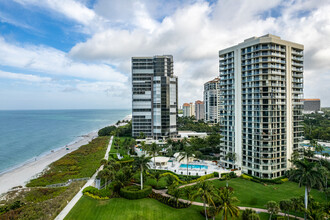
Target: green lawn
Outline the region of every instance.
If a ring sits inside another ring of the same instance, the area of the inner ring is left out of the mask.
[[[278,202],[284,199],[289,199],[293,197],[298,197],[304,195],[304,188],[299,188],[298,184],[293,182],[286,182],[282,184],[270,185],[265,185],[240,178],[236,178],[229,181],[229,186],[234,189],[234,196],[237,197],[239,201],[238,206],[254,207],[263,208],[266,203],[271,200]],[[311,194],[315,200],[321,202],[325,202],[325,198],[323,193],[319,191],[312,189]],[[217,188],[226,186],[226,181],[215,180],[211,181]]]
[[[76,205],[70,212],[65,219],[89,219],[99,219],[97,220],[105,219],[128,220],[136,220],[141,219],[145,220],[149,219],[150,220],[154,219],[158,220],[162,219],[166,220],[179,219],[199,220],[206,219],[198,212],[203,208],[194,206],[184,209],[176,209],[168,206],[153,199],[148,199],[130,200],[119,198],[101,201],[102,200],[96,200],[85,196],[80,199]]]
[[[117,198],[108,200],[96,200],[86,196],[83,196],[78,202],[75,206],[66,217],[65,220],[73,220],[96,219],[100,220],[105,219],[128,220],[137,220],[141,219],[146,220],[171,220],[175,219],[200,220],[206,219],[199,212],[204,208],[196,206],[192,206],[188,208],[182,209],[176,209],[168,206],[153,199],[149,199],[129,200],[121,198]],[[267,220],[270,216],[266,213],[260,213],[260,220]],[[219,220],[222,218],[219,216],[215,219]]]

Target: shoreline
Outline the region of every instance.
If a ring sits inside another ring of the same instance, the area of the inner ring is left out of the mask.
[[[91,132],[87,134],[81,135],[76,139],[71,142],[67,145],[41,154],[30,159],[20,164],[10,168],[0,173],[0,196],[5,193],[9,191],[14,187],[20,186],[25,187],[25,185],[28,181],[37,176],[52,163],[56,161],[64,156],[69,153],[76,150],[82,146],[89,143],[92,140],[98,136],[98,129]],[[127,115],[122,119],[118,119],[121,121],[126,120],[130,120],[131,115]],[[115,125],[116,121],[115,123],[108,125],[107,126]],[[67,147],[70,150],[66,150]]]

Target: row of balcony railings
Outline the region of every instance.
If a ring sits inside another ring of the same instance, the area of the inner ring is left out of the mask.
[[[264,64],[260,65],[256,64],[255,65],[249,66],[245,67],[247,66],[242,67],[242,71],[254,70],[256,69],[271,68],[279,69],[284,70],[286,69],[285,66],[276,65],[268,64]],[[225,69],[224,67],[223,70]]]
[[[246,55],[242,55],[242,61],[249,59],[256,58],[256,57],[271,56],[280,57],[285,58],[285,54],[273,52],[260,52],[262,53],[257,52],[255,53]]]
[[[267,50],[274,50],[284,52],[286,51],[285,48],[281,47],[271,46],[260,46],[262,47],[246,48],[242,49],[242,54],[244,54],[258,51]]]
[[[265,57],[261,58],[263,59],[256,58],[256,59],[245,61],[247,60],[242,61],[242,65],[261,64],[259,63],[268,62],[275,62],[284,64],[287,62],[283,59],[277,59]],[[224,65],[226,65],[225,62]]]

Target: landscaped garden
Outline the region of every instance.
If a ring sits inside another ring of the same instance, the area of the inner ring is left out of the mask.
[[[304,188],[300,188],[297,183],[289,181],[281,184],[266,184],[258,183],[240,178],[233,178],[228,181],[229,188],[233,188],[234,192],[233,195],[239,200],[237,204],[244,207],[250,207],[265,208],[265,204],[269,201],[274,200],[272,201],[280,202],[281,200],[288,199],[295,197],[299,197],[304,195]],[[311,192],[311,196],[317,201],[322,203],[326,202],[325,194],[322,192],[312,188]],[[226,180],[214,180],[210,182],[217,188],[226,187]],[[187,189],[182,188],[182,198],[186,198],[184,195],[183,191]],[[198,197],[195,201],[201,201]]]
[[[222,175],[221,179],[207,180],[213,177],[219,177],[218,172],[200,177],[180,175],[164,170],[153,170],[149,168],[153,162],[150,157],[134,155],[130,153],[133,139],[125,137],[120,137],[114,140],[111,155],[116,155],[118,150],[123,158],[112,156],[107,160],[100,161],[104,166],[104,170],[100,171],[98,175],[101,180],[103,189],[99,190],[92,187],[84,190],[84,194],[90,198],[84,197],[71,212],[67,217],[72,219],[89,216],[84,207],[91,206],[93,216],[99,219],[105,218],[124,219],[167,219],[177,219],[192,215],[191,219],[204,219],[205,217],[219,219],[241,219],[256,219],[271,218],[277,216],[278,212],[290,213],[301,217],[305,214],[312,219],[327,216],[325,176],[329,175],[325,171],[329,169],[327,162],[316,163],[305,159],[293,159],[296,168],[287,173],[287,177],[272,180],[253,177],[246,175],[238,177],[233,173]],[[193,153],[197,144],[185,145],[182,141],[183,146],[177,146],[184,149],[183,156]],[[252,211],[240,211],[239,206],[246,207],[261,208],[269,212],[259,214]],[[149,145],[142,148],[151,155],[156,155],[157,146]],[[308,209],[304,210],[304,185],[308,191]],[[192,201],[200,202],[198,206],[192,205]],[[212,143],[211,137],[205,141]],[[160,189],[163,191],[152,191],[151,187],[155,190]],[[184,150],[190,146],[191,150]],[[301,182],[301,188],[297,182]],[[178,200],[184,198],[185,201]]]
[[[162,220],[184,219],[195,220],[202,220],[206,218],[199,213],[204,209],[202,207],[196,206],[190,206],[189,208],[181,209],[175,209],[153,199],[128,200],[123,198],[116,198],[108,200],[96,200],[86,196],[83,196],[76,205],[66,217],[65,220],[88,219],[95,219],[104,220],[108,219],[125,220],[153,220],[157,219]],[[260,213],[259,215],[261,220],[268,220],[270,216],[266,213]],[[220,216],[215,219],[221,219]]]

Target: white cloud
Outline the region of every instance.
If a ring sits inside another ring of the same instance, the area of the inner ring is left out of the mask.
[[[175,74],[179,76],[179,93],[180,103],[202,99],[203,83],[218,76],[218,50],[228,47],[241,42],[245,39],[254,36],[259,36],[269,33],[275,34],[286,40],[297,42],[305,45],[305,97],[321,97],[323,105],[330,106],[330,98],[325,96],[328,92],[330,69],[330,2],[326,0],[315,1],[309,0],[286,1],[282,0],[220,0],[213,4],[202,0],[180,1],[155,1],[151,0],[139,1],[97,0],[93,7],[86,7],[90,0],[14,0],[24,5],[40,7],[75,21],[81,26],[81,30],[90,34],[90,38],[75,45],[68,54],[50,47],[11,44],[0,38],[0,64],[22,68],[37,72],[60,76],[69,76],[84,79],[92,79],[97,82],[84,82],[76,83],[72,86],[68,85],[58,87],[65,92],[78,91],[84,91],[92,93],[101,92],[111,97],[122,96],[126,101],[130,99],[130,93],[128,80],[130,73],[130,60],[132,56],[151,56],[159,54],[174,54],[174,66]]]
[[[37,0],[13,0],[16,2],[25,5],[34,5],[39,7],[48,8],[67,17],[77,21],[83,24],[87,24],[91,22],[96,16],[93,10],[92,10],[88,8],[80,2],[73,0],[41,0],[43,1]]]
[[[19,80],[27,81],[32,82],[50,82],[52,79],[48,77],[42,77],[34,75],[28,74],[16,73],[1,71],[0,69],[0,78],[10,79]]]
[[[76,61],[67,56],[67,54],[59,50],[52,48],[43,46],[21,45],[17,45],[6,42],[3,38],[0,38],[0,61],[1,65],[4,65],[23,69],[51,75],[75,77],[79,78],[99,80],[112,80],[116,82],[126,82],[128,78],[124,74],[120,73],[108,65],[101,63],[93,63]]]
[[[117,19],[126,22],[126,26],[121,26],[97,32],[86,41],[79,43],[71,49],[70,56],[85,60],[105,60],[112,62],[129,64],[131,56],[165,54],[174,54],[174,65],[175,73],[179,76],[180,90],[180,103],[202,98],[202,86],[204,82],[218,75],[218,50],[228,47],[241,42],[245,39],[254,36],[259,36],[269,33],[279,35],[283,39],[300,43],[305,45],[305,97],[317,94],[321,87],[327,89],[330,82],[329,77],[317,77],[317,75],[329,75],[330,63],[330,23],[330,2],[325,0],[317,2],[311,0],[291,1],[270,0],[266,4],[264,0],[246,1],[219,0],[216,4],[212,5],[203,1],[197,1],[191,4],[178,7],[172,14],[168,14],[161,20],[152,13],[146,3],[140,1],[140,7],[132,8],[132,2],[115,3],[115,8],[121,8],[128,7],[128,10],[111,18],[112,14],[107,19]],[[101,3],[94,10],[103,17],[105,11],[110,10],[111,4],[101,0],[104,7],[100,11]],[[330,105],[330,99],[323,96],[325,105]],[[139,17],[142,21],[146,17],[147,22],[136,22]],[[311,88],[311,84],[319,84],[318,88]],[[136,11],[143,9],[140,15]],[[143,26],[144,23],[149,25]]]

